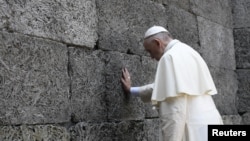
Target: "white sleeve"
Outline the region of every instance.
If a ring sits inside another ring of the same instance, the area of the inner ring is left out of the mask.
[[[130,90],[131,95],[135,96],[139,96],[140,87],[131,87]]]
[[[146,85],[139,87],[131,87],[130,91],[131,93],[131,95],[138,96],[140,97],[142,101],[146,103],[147,102],[151,102],[151,98],[153,90],[154,84],[154,83]]]

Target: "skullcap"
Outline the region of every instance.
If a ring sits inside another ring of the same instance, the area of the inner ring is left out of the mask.
[[[144,39],[148,37],[156,34],[162,32],[168,32],[168,30],[161,26],[153,26],[151,27],[145,32]]]

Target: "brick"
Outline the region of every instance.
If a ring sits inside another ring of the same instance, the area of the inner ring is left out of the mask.
[[[250,123],[250,112],[246,112],[248,113],[244,113],[242,116],[242,124],[247,125],[249,125]]]
[[[9,7],[5,1],[4,0],[0,0],[0,29],[2,29],[8,27],[8,23],[9,25],[8,20],[10,18],[10,14],[11,12]]]
[[[57,123],[69,121],[70,116],[68,96],[69,98],[69,79],[67,71],[67,65],[68,61],[67,52],[67,47],[64,45],[56,42],[25,36],[21,34],[13,34],[5,32],[0,32],[0,77],[1,81],[0,90],[0,108],[0,124],[21,124],[52,123]]]
[[[82,141],[80,140],[89,141],[107,141],[114,140],[125,141],[132,140],[130,141],[151,140],[158,140],[159,138],[159,120],[155,119],[151,120],[150,118],[150,120],[136,121],[123,121],[111,122],[95,123],[91,123],[81,122],[70,128],[71,138],[72,141]]]
[[[105,98],[105,89],[106,91],[105,85],[106,81],[104,73],[105,67],[105,63],[104,61],[105,57],[103,51],[94,51],[88,50],[81,48],[76,48],[70,47],[69,50],[70,61],[71,77],[72,82],[71,87],[71,93],[72,91],[71,99],[72,119],[74,122],[85,121],[98,121],[107,120],[107,110]]]
[[[250,1],[248,0],[232,0],[232,6],[233,24],[234,28],[240,28],[249,27],[250,23],[249,14],[250,16],[250,10],[249,5],[250,7]]]
[[[232,10],[231,1],[229,0],[190,0],[190,5],[192,13],[193,13],[196,15],[203,17],[212,21],[228,28],[232,28]]]
[[[210,21],[201,17],[198,17],[199,33],[200,40],[201,46],[201,54],[207,63],[209,65],[214,67],[230,69],[230,70],[234,70],[236,67],[235,57],[234,42],[233,33],[232,29],[226,28],[216,23]]]
[[[34,36],[37,36],[50,39],[68,43],[82,46],[86,46],[92,48],[95,46],[97,39],[97,23],[96,6],[94,0],[73,0],[75,1],[61,0],[54,1],[48,0],[29,0],[27,1],[10,1],[6,2],[11,11],[11,15],[9,21],[8,19],[9,24],[8,28],[13,31]]]
[[[238,111],[239,113],[243,113],[249,111],[250,111],[250,105],[249,101],[250,97],[249,93],[250,89],[250,70],[246,69],[245,70],[243,69],[244,70],[238,69],[240,70],[237,70],[238,87],[237,96],[237,105]]]
[[[151,58],[144,56],[142,56],[142,68],[141,77],[139,78],[141,81],[141,85],[144,85],[149,84],[154,82],[155,75],[157,66],[157,62],[156,61],[151,59]],[[152,118],[157,117],[159,116],[157,110],[153,110],[152,108],[152,104],[150,103],[144,103],[145,113],[145,117],[148,118]]]
[[[145,53],[142,42],[145,31],[150,27],[154,25],[160,25],[165,26],[166,22],[166,18],[165,9],[161,4],[155,3],[149,0],[124,0],[120,1],[114,0],[96,0],[97,4],[99,22],[98,26],[99,44],[100,49],[117,51],[125,53],[128,52],[136,54],[144,55]]]
[[[242,120],[242,117],[239,115],[224,115],[222,116],[223,122],[225,125],[237,125],[241,124]]]
[[[237,76],[234,70],[223,69],[219,68],[210,67],[210,71],[214,81],[216,87],[218,92],[218,94],[213,96],[213,98],[217,107],[219,111],[222,115],[234,115],[238,114],[237,107],[236,108],[237,100],[236,102],[237,96],[238,85]]]
[[[250,67],[250,57],[249,59],[250,53],[250,48],[249,50],[250,42],[250,28],[243,28],[241,29],[234,29],[234,39],[235,51],[236,67],[239,69],[249,69]]]
[[[117,52],[110,52],[106,54],[106,65],[105,69],[106,75],[106,94],[108,109],[108,119],[117,120],[134,120],[143,119],[145,116],[145,111],[143,102],[138,98],[137,97],[124,94],[121,86],[122,68],[126,67],[130,73],[131,77],[132,84],[133,86],[137,86],[141,84],[140,80],[141,68],[141,64],[139,56],[134,55],[130,55]]]
[[[170,7],[166,10],[167,16],[167,26],[169,31],[173,36],[175,38],[181,41],[186,43],[196,50],[198,51],[200,50],[199,41],[198,25],[197,23],[196,16],[182,9],[178,8],[174,6],[168,6]]]
[[[70,137],[69,135],[70,135],[67,131],[67,129],[63,127],[52,125],[23,125],[19,126],[0,126],[0,140],[3,141],[36,141],[45,140],[43,141],[52,140],[69,141]]]

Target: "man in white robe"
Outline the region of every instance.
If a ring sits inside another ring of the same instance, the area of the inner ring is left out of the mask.
[[[187,45],[177,40],[172,38],[171,34],[164,28],[160,26],[153,26],[146,31],[144,38],[144,47],[146,51],[150,53],[150,56],[158,61],[158,64],[154,82],[155,83],[139,87],[131,87],[130,74],[126,68],[123,69],[122,84],[125,92],[141,97],[142,101],[147,102],[152,102],[153,106],[157,107],[161,121],[161,126],[160,124],[161,132],[160,139],[163,141],[207,141],[208,136],[207,133],[207,125],[212,124],[223,124],[221,116],[211,96],[217,94],[217,91],[207,65],[199,53]]]

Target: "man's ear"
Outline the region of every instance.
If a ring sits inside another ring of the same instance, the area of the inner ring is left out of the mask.
[[[159,39],[155,38],[154,40],[155,44],[159,47],[161,46],[161,41]]]

